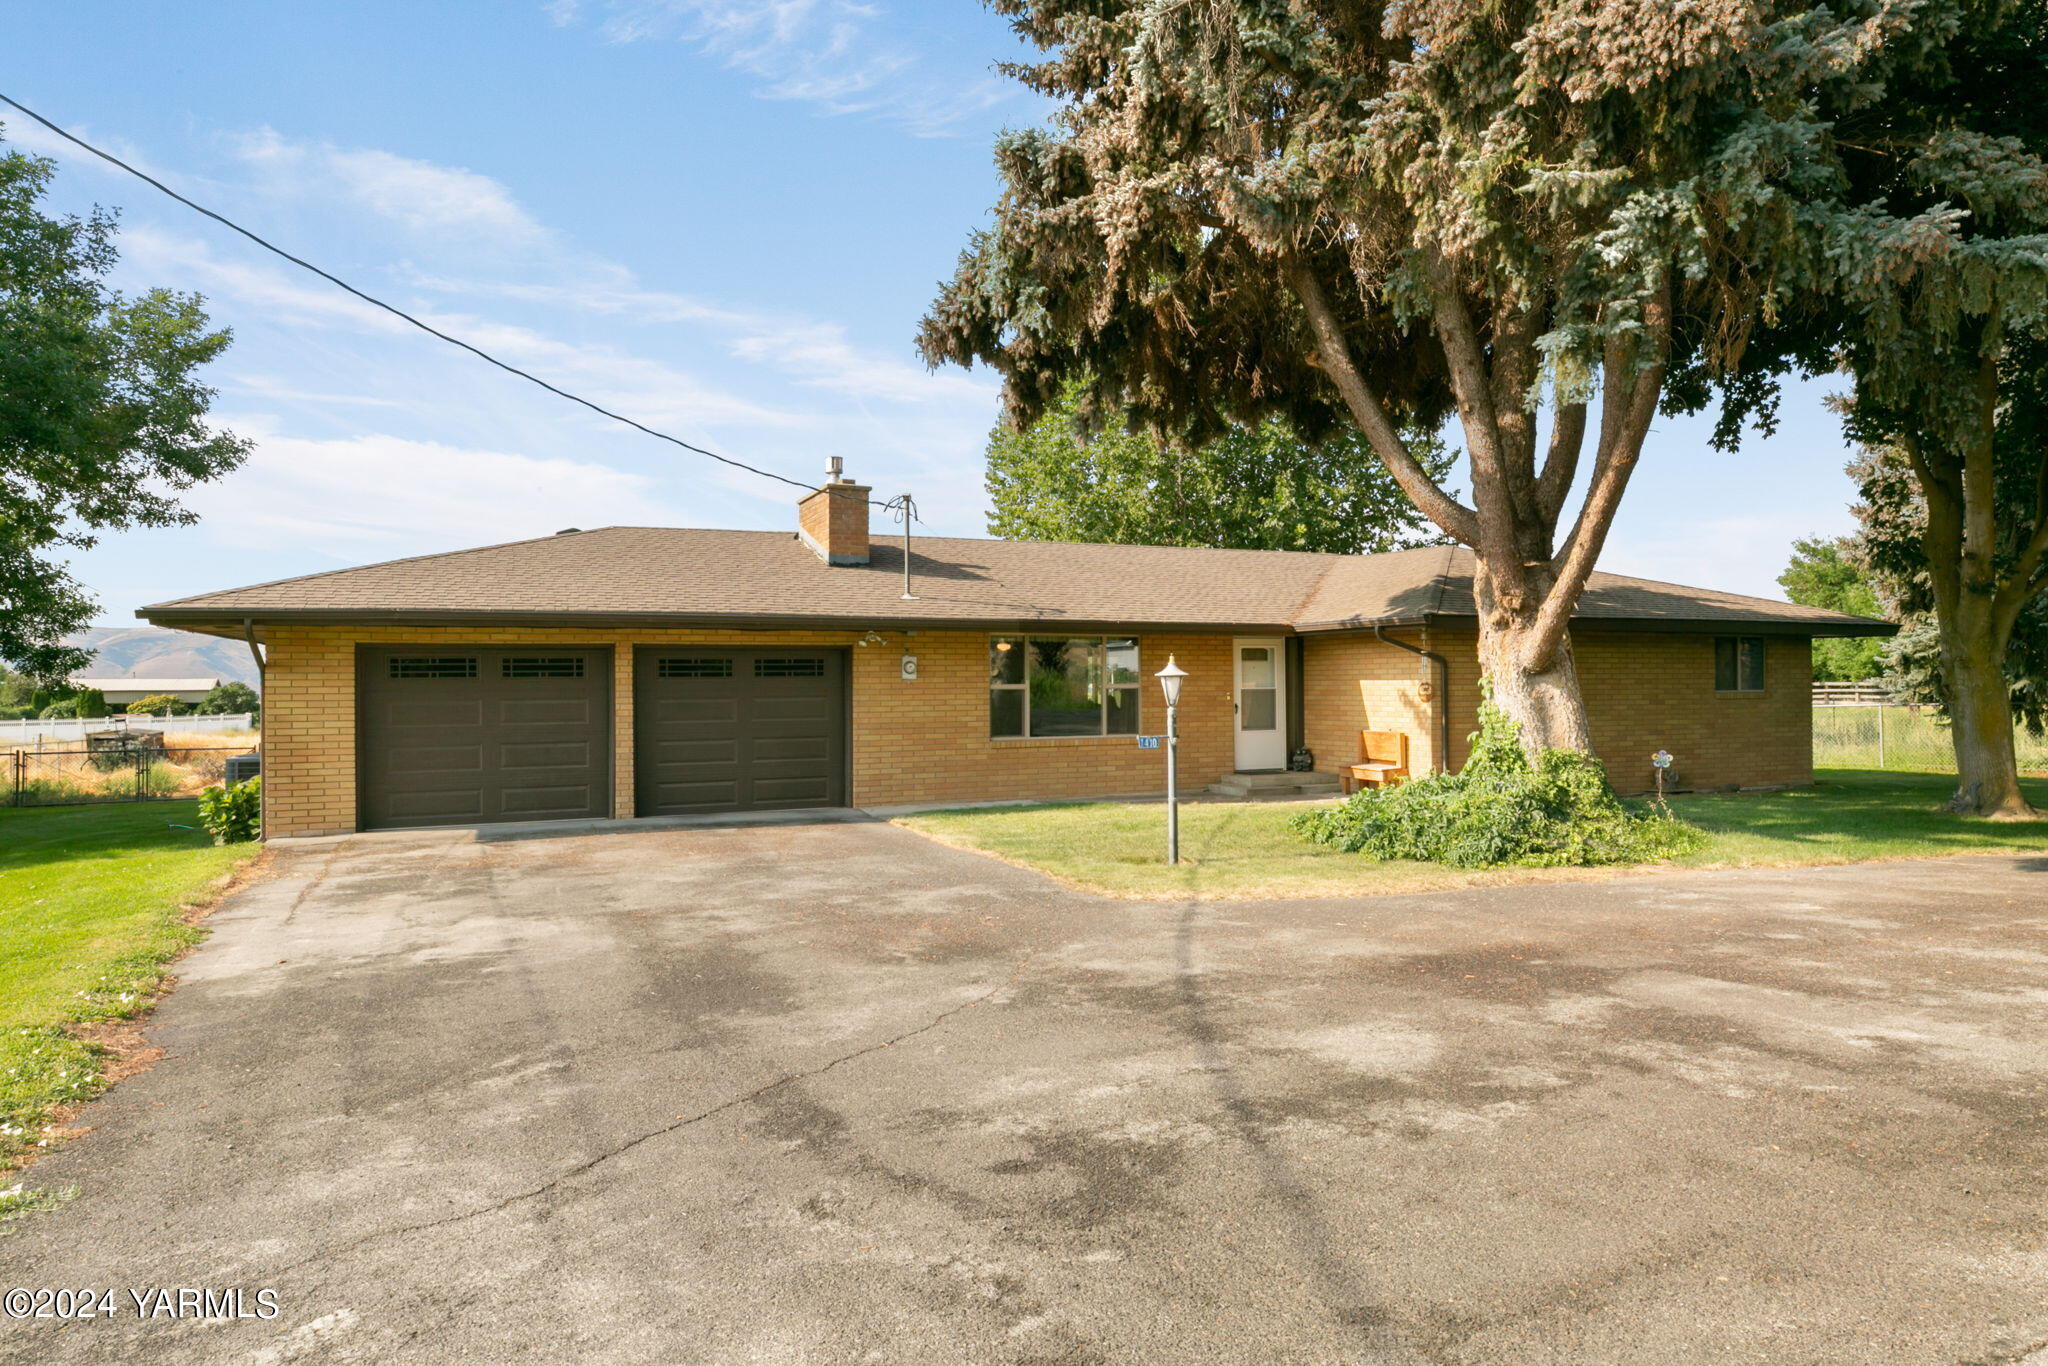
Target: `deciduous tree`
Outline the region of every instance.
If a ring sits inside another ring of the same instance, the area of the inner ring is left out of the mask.
[[[157,290],[127,298],[105,284],[116,257],[113,216],[98,210],[86,218],[52,216],[40,205],[53,172],[52,162],[0,147],[0,657],[36,679],[54,680],[89,663],[90,652],[64,645],[61,637],[89,624],[97,606],[52,552],[91,547],[102,530],[190,523],[174,492],[231,470],[245,458],[246,443],[203,422],[213,393],[195,373],[229,344],[227,331],[209,331],[198,297]]]
[[[1796,539],[1789,565],[1777,580],[1791,602],[1869,617],[1884,617],[1887,613],[1858,558],[1860,551],[1851,537]],[[1822,681],[1859,681],[1877,678],[1882,672],[1883,641],[1870,638],[1816,639],[1812,652],[1813,678]]]
[[[1355,428],[1339,427],[1317,444],[1302,440],[1277,416],[1253,427],[1232,426],[1199,447],[1167,439],[1115,417],[1089,434],[1077,419],[1078,393],[1070,393],[1026,429],[998,426],[989,439],[987,484],[993,505],[988,530],[1004,538],[1369,554],[1426,543],[1434,537]],[[1439,443],[1411,432],[1406,439],[1432,479],[1442,479],[1453,461]]]

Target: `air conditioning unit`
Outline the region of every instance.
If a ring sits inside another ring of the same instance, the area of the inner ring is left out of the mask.
[[[230,756],[226,762],[224,772],[225,784],[231,786],[251,778],[259,776],[261,767],[260,752],[252,751],[248,753]]]

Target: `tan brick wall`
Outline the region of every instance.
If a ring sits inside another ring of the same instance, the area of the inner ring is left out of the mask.
[[[1313,753],[1318,771],[1329,772],[1358,760],[1361,729],[1397,730],[1408,734],[1411,773],[1429,772],[1434,760],[1434,712],[1424,692],[1432,677],[1430,661],[1364,634],[1308,635],[1303,644],[1304,741]],[[1400,637],[1414,644],[1423,644],[1421,632],[1400,632]]]
[[[633,814],[632,664],[634,646],[689,643],[740,647],[783,644],[851,646],[853,801],[862,807],[943,801],[1104,796],[1156,791],[1163,787],[1163,756],[1126,737],[994,741],[987,735],[986,632],[887,632],[881,646],[858,647],[859,632],[596,631],[567,628],[467,629],[345,626],[269,626],[264,738],[266,829],[273,836],[345,833],[357,825],[355,649],[358,644],[533,644],[608,646],[614,651],[614,814]],[[1172,652],[1192,675],[1181,706],[1183,790],[1205,787],[1233,767],[1229,637],[1141,636],[1141,727],[1150,734],[1164,730],[1163,710],[1150,677]],[[899,661],[906,649],[920,659],[918,680],[901,679]]]
[[[1572,640],[1596,751],[1618,790],[1626,794],[1648,791],[1655,783],[1649,756],[1660,748],[1672,752],[1677,784],[1693,790],[1811,783],[1811,643],[1803,637],[1767,637],[1764,691],[1757,693],[1717,693],[1714,688],[1714,636],[1670,633],[1579,632]],[[1477,722],[1476,634],[1438,631],[1436,647],[1452,661],[1452,752],[1454,765],[1464,763]]]

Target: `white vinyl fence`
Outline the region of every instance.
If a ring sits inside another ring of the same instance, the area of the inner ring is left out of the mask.
[[[88,733],[121,728],[189,733],[206,733],[254,729],[252,714],[227,714],[223,715],[192,715],[168,717],[123,715],[92,719],[40,719],[0,720],[0,747],[9,746],[9,742],[62,740],[79,741]]]

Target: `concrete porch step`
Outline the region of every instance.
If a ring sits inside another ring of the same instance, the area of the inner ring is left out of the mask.
[[[1311,772],[1255,772],[1230,774],[1206,789],[1210,794],[1239,798],[1273,798],[1333,795],[1339,791],[1339,783],[1334,775]]]

